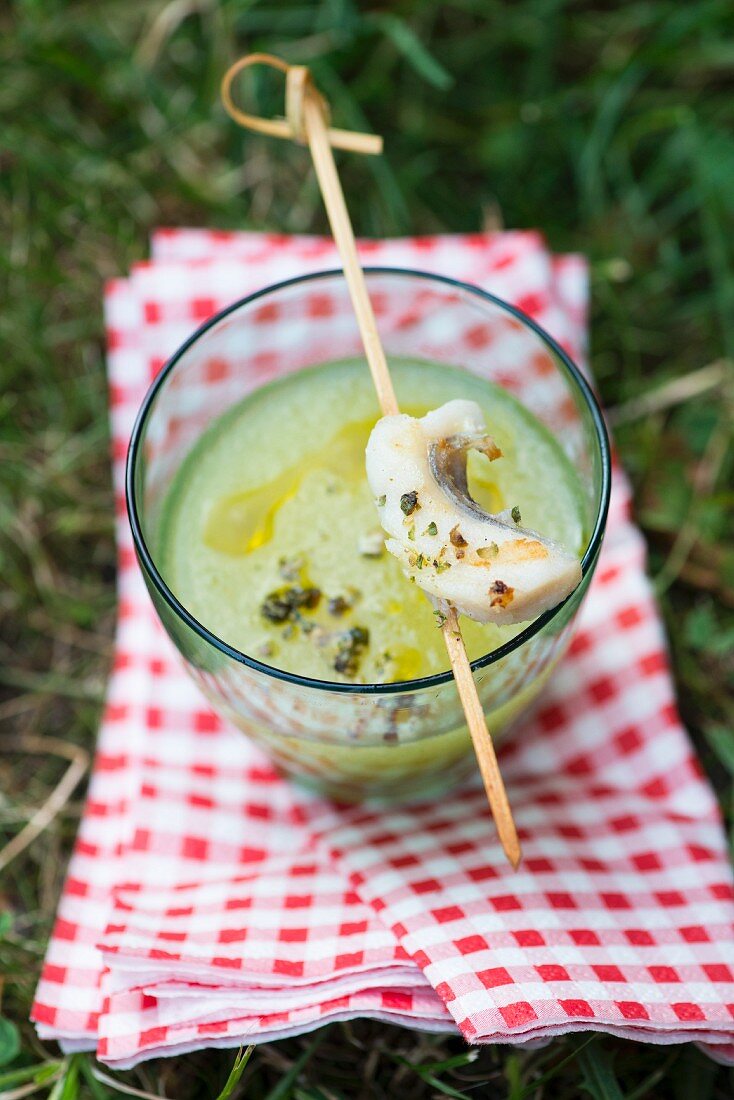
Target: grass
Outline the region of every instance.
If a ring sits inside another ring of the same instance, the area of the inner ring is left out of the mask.
[[[734,175],[734,12],[728,0],[629,0],[625,4],[524,0],[400,0],[368,8],[346,0],[191,0],[169,4],[126,0],[14,0],[0,10],[1,222],[3,232],[0,389],[0,828],[9,841],[45,800],[67,765],[56,756],[26,751],[38,736],[55,735],[91,751],[110,657],[114,614],[114,558],[101,309],[102,281],[145,255],[148,232],[159,223],[323,231],[325,219],[303,153],[244,134],[228,122],[217,102],[217,82],[226,64],[244,50],[267,49],[310,64],[345,126],[368,126],[388,139],[383,161],[344,158],[344,178],[362,235],[475,229],[483,225],[542,226],[555,249],[582,249],[591,259],[593,300],[592,362],[606,405],[615,411],[618,449],[630,475],[669,634],[682,711],[731,828],[734,805],[734,549],[731,543],[734,295],[731,181]],[[229,1094],[255,1098],[466,1097],[722,1100],[732,1094],[731,1075],[688,1047],[665,1048],[578,1035],[529,1053],[498,1046],[467,1052],[459,1041],[361,1022],[255,1049],[234,1071]],[[4,870],[0,889],[2,1001],[0,1090],[16,1096],[51,1088],[54,1100],[112,1097],[119,1087],[97,1081],[86,1055],[64,1061],[37,1040],[27,1015],[81,805],[81,789],[40,836]],[[126,1086],[161,1096],[215,1097],[232,1071],[233,1053],[203,1052],[114,1076]],[[255,89],[261,111],[276,107],[267,83]]]

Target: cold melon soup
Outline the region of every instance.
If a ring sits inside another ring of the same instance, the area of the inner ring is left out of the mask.
[[[364,360],[329,363],[292,374],[256,391],[213,423],[184,461],[170,487],[162,513],[156,548],[160,571],[175,596],[207,629],[234,648],[278,669],[322,682],[384,685],[445,672],[448,662],[438,615],[417,585],[408,583],[398,560],[386,552],[376,504],[365,477],[365,446],[380,413]],[[460,370],[428,362],[391,359],[391,371],[402,410],[417,417],[457,397],[477,401],[503,457],[493,462],[475,450],[468,455],[469,493],[490,513],[513,508],[525,527],[539,531],[580,557],[586,544],[586,511],[579,477],[558,443],[528,410],[501,387]],[[322,770],[331,777],[330,791],[349,796],[354,788],[369,789],[371,776],[380,775],[380,791],[403,784],[407,775],[437,774],[468,758],[469,739],[465,728],[437,729],[435,737],[401,738],[400,708],[396,709],[392,735],[362,744],[348,728],[322,742],[317,736],[271,736],[266,722],[240,722],[285,767],[316,778]],[[495,650],[528,625],[483,624],[462,617],[462,632],[472,660]],[[495,736],[540,688],[539,678],[532,677],[487,717]]]

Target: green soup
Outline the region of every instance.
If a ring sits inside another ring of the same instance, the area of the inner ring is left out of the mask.
[[[445,671],[448,657],[427,597],[404,577],[397,560],[382,550],[377,512],[365,478],[363,451],[379,412],[367,367],[361,359],[307,369],[264,387],[227,412],[202,437],[177,474],[163,511],[157,547],[162,574],[175,595],[201,623],[227,643],[276,667],[316,679],[362,683],[405,680]],[[491,512],[518,505],[523,525],[552,537],[580,556],[585,542],[583,497],[577,475],[558,443],[532,414],[502,388],[462,371],[426,362],[392,360],[391,369],[402,411],[418,416],[456,397],[477,400],[504,457],[492,463],[477,453],[469,457],[469,484],[474,497]],[[521,630],[522,626],[500,627],[462,620],[462,629],[470,659],[489,653]]]

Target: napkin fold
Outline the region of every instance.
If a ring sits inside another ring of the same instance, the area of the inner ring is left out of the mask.
[[[332,242],[324,239],[196,230],[160,230],[154,236],[151,260],[108,286],[106,310],[119,561],[119,617],[114,663],[88,798],[33,1010],[38,1032],[70,1049],[96,1049],[99,1057],[117,1067],[197,1048],[272,1040],[356,1015],[461,1034],[470,1042],[537,1042],[568,1031],[591,1029],[662,1044],[696,1039],[719,1061],[734,1062],[734,889],[715,798],[702,776],[677,713],[660,622],[645,575],[645,544],[630,519],[628,490],[622,474],[616,477],[604,551],[571,647],[540,702],[499,753],[526,857],[517,874],[505,865],[479,785],[441,802],[378,811],[368,806],[341,809],[286,782],[244,737],[213,713],[184,671],[150,604],[134,556],[122,495],[125,453],[135,414],[150,381],[193,328],[237,297],[287,277],[339,265]],[[362,262],[418,268],[474,282],[517,304],[553,334],[577,361],[584,361],[587,280],[581,257],[551,255],[538,233],[516,232],[361,243]]]

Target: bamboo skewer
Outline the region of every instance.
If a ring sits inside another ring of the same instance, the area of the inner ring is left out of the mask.
[[[362,268],[359,261],[354,234],[336,169],[321,104],[306,90],[303,106],[305,129],[314,165],[333,235],[339,251],[353,307],[355,312],[371,374],[383,415],[398,414],[399,407],[378,331]]]
[[[517,868],[523,856],[511,808],[484,713],[474,680],[455,608],[450,609],[442,628],[443,636],[457,688],[471,736],[485,790],[503,849],[513,869]]]
[[[225,74],[222,84],[222,99],[230,115],[242,125],[257,131],[306,143],[310,151],[335,242],[338,249],[372,378],[383,415],[398,414],[399,407],[358,255],[353,231],[332,152],[332,146],[371,153],[381,152],[382,139],[331,130],[328,125],[328,107],[312,83],[308,69],[301,66],[289,66],[281,60],[264,54],[256,54],[240,59]],[[523,857],[511,809],[459,626],[456,610],[451,608],[442,627],[443,637],[487,796],[502,847],[509,862],[515,870]],[[242,69],[255,64],[266,64],[286,73],[286,120],[267,120],[246,114],[234,105],[231,95],[232,80]]]

